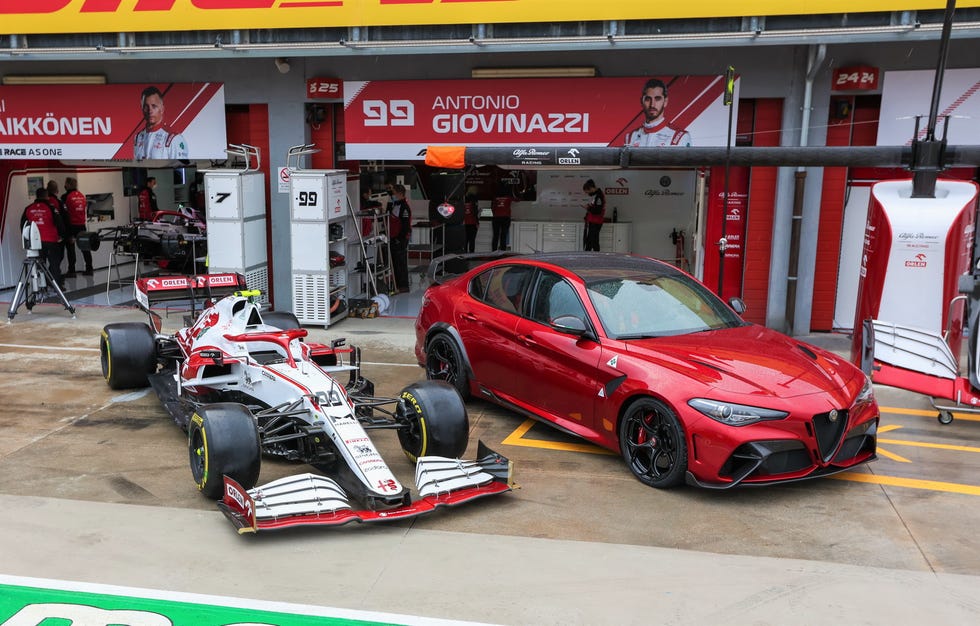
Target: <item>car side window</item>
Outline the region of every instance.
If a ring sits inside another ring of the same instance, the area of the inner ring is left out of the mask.
[[[534,293],[534,299],[531,310],[531,318],[545,324],[552,324],[557,317],[572,315],[586,322],[586,314],[585,309],[570,283],[558,275],[551,272],[541,272]]]
[[[522,314],[524,309],[524,300],[528,289],[533,268],[527,266],[512,265],[495,267],[492,271],[487,285],[485,301],[492,306],[511,313]]]
[[[486,292],[486,285],[491,272],[484,272],[479,274],[472,279],[469,286],[469,294],[476,299],[483,300]]]

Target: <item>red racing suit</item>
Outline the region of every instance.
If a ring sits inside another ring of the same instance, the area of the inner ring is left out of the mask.
[[[668,126],[665,118],[661,117],[660,120],[651,125],[644,124],[639,128],[633,131],[627,138],[625,145],[633,147],[692,146],[692,139],[689,132],[685,130],[676,130]]]

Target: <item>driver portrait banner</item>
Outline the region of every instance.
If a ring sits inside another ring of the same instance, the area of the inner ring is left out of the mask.
[[[223,83],[200,83],[119,84],[103,85],[32,85],[0,86],[0,159],[110,160],[119,161],[163,161],[225,158],[226,133]],[[144,118],[144,94],[149,91],[146,103],[154,103],[154,111]]]
[[[667,102],[662,113],[669,133],[682,140],[662,142],[670,149],[681,149],[685,146],[726,146],[728,129],[728,110],[723,101],[725,82],[723,75],[667,75],[646,77],[379,81],[348,81],[344,83],[344,121],[346,158],[351,160],[386,159],[423,159],[428,145],[500,147],[533,146],[623,147],[628,138],[641,131],[645,118],[640,98],[649,79],[659,79],[667,89]],[[739,82],[736,78],[736,103]]]

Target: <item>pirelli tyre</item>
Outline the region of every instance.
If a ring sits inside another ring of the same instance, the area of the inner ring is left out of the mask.
[[[301,328],[301,324],[293,313],[286,311],[268,311],[261,314],[262,321],[266,324],[284,330]]]
[[[101,243],[99,232],[84,231],[77,234],[75,238],[77,245],[82,252],[93,252],[99,250]]]
[[[118,323],[104,326],[100,339],[100,349],[102,373],[111,389],[143,388],[149,385],[148,376],[156,371],[157,365],[155,334],[148,325],[143,323]]]
[[[415,463],[421,456],[442,456],[450,458],[458,458],[462,456],[468,444],[469,428],[468,417],[464,403],[454,387],[445,381],[430,380],[413,383],[402,391],[396,417],[402,426],[398,432],[399,441],[406,455]]]
[[[200,406],[191,417],[188,429],[189,460],[192,476],[199,490],[210,499],[220,499],[223,495],[225,474],[235,480],[246,490],[255,487],[260,472],[261,454],[258,430],[254,417],[245,406],[235,403],[218,403]]]

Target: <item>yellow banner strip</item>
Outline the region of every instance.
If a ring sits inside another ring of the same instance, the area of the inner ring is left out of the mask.
[[[640,1],[596,2],[581,0],[31,0],[0,0],[0,34],[80,33],[101,32],[180,31],[218,28],[227,29],[321,28],[361,26],[553,22],[558,21],[657,20],[745,16],[800,15],[944,9],[946,2],[942,0],[806,0],[790,3],[780,0],[750,0],[738,3],[722,0],[652,5]],[[959,0],[957,9],[980,6],[980,0]]]

